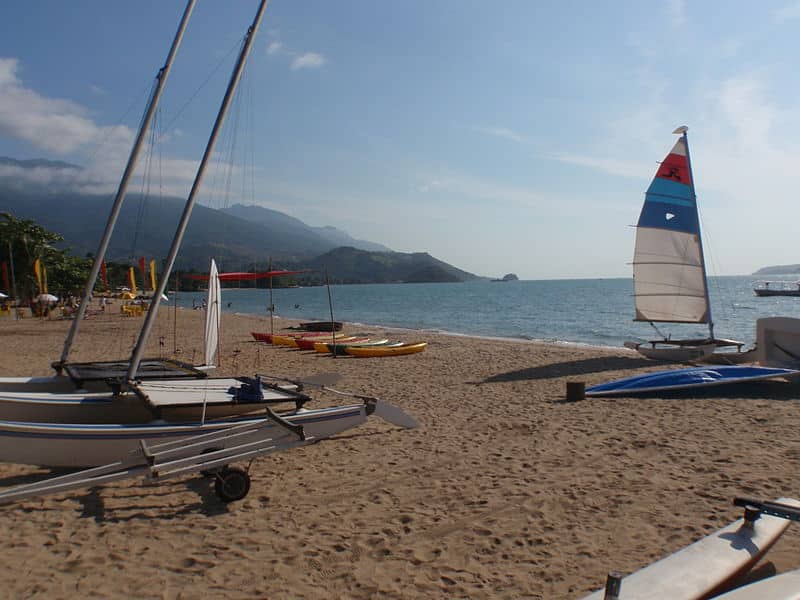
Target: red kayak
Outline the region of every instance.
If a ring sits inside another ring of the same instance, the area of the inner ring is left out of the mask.
[[[306,332],[304,333],[291,333],[275,334],[283,337],[304,338],[306,337],[313,338],[325,336],[330,336],[330,333],[322,332]],[[267,333],[251,332],[252,337],[257,341],[271,344],[273,341],[273,334]]]

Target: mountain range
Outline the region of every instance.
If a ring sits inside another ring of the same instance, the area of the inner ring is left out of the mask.
[[[347,282],[464,281],[479,277],[438,260],[426,253],[396,253],[380,243],[356,239],[335,227],[315,227],[284,213],[260,206],[238,204],[219,210],[197,204],[194,209],[176,264],[177,269],[206,271],[210,257],[215,257],[223,270],[236,271],[265,266],[269,258],[282,267],[318,271],[327,270],[331,277]],[[9,212],[17,218],[31,219],[64,237],[63,246],[80,257],[95,252],[109,213],[112,199],[109,194],[90,194],[51,184],[38,184],[30,178],[19,178],[19,172],[31,173],[35,170],[81,170],[79,166],[43,159],[22,161],[0,156],[0,212]],[[107,252],[107,261],[128,262],[140,256],[165,258],[185,202],[183,198],[169,197],[142,199],[139,194],[130,192],[124,204]]]

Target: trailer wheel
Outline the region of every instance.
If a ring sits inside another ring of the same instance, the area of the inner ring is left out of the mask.
[[[224,465],[220,467],[215,467],[210,469],[206,469],[201,471],[201,475],[208,478],[213,477],[219,472],[225,470],[229,465]],[[213,447],[204,449],[201,454],[205,454],[217,451],[223,449],[218,447]]]
[[[251,481],[247,472],[241,468],[229,467],[222,470],[216,473],[215,486],[215,492],[222,502],[228,503],[244,498],[248,493],[251,485]]]

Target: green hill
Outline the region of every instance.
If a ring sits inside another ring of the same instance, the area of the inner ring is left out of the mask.
[[[330,279],[347,283],[414,283],[437,282],[458,282],[479,279],[476,275],[456,268],[425,253],[373,252],[369,252],[350,247],[341,247],[306,262],[303,266],[321,274],[327,269]]]
[[[800,264],[795,264],[791,265],[786,265],[768,266],[757,270],[754,274],[759,276],[766,275],[795,274],[800,273]]]
[[[281,212],[258,206],[236,205],[221,211],[196,204],[177,260],[176,270],[206,271],[211,257],[215,258],[221,270],[234,271],[264,268],[270,258],[281,267],[312,269],[318,278],[327,266],[330,275],[340,281],[369,283],[396,282],[465,281],[477,277],[423,253],[396,253],[378,243],[354,239],[346,233],[332,227],[314,227]],[[34,179],[15,176],[20,170],[49,169],[80,171],[78,166],[41,159],[22,161],[0,157],[0,189],[0,212],[8,212],[18,218],[31,219],[64,237],[63,246],[79,257],[94,254],[101,236],[113,201],[112,195],[94,195],[54,188],[52,184],[36,184]],[[142,200],[137,193],[128,193],[107,252],[107,261],[123,263],[134,261],[143,256],[161,261],[166,255],[185,203],[185,199],[170,197]]]

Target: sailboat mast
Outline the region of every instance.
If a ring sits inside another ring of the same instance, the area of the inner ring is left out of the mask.
[[[273,319],[274,315],[273,292],[273,278],[271,275],[269,278],[269,306],[268,308],[270,316],[270,336],[274,335],[274,324]],[[268,271],[271,272],[272,270],[272,256],[269,259]]]
[[[86,313],[91,295],[100,270],[128,188],[129,181],[135,170],[140,153],[158,104],[175,56],[180,45],[196,0],[188,0],[186,8],[184,12],[177,32],[173,40],[166,62],[156,76],[157,83],[149,102],[146,112],[132,149],[115,197],[113,205],[88,278],[84,289],[81,301],[66,338],[60,361],[62,365],[67,361],[75,338],[81,323]]]
[[[691,160],[688,139],[688,128],[684,127],[682,134],[686,150],[687,163],[690,175],[690,185],[698,220],[698,241],[701,263],[704,286],[704,291],[707,310],[709,333],[709,338],[714,341],[714,325],[712,317],[705,258],[702,237],[702,230],[699,224],[699,211],[697,205],[697,198],[694,180],[694,175],[691,164]]]
[[[161,277],[158,284],[158,288],[154,293],[152,302],[136,345],[132,354],[127,376],[128,380],[134,380],[151,330],[154,324],[160,302],[173,267],[196,200],[196,196],[200,188],[205,170],[210,159],[220,130],[240,79],[256,33],[269,0],[261,0],[258,10],[252,24],[249,28],[215,122],[205,151],[200,163],[199,167],[182,215]]]

